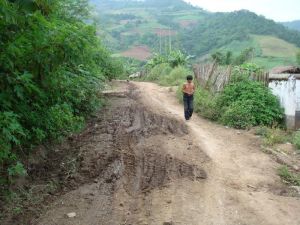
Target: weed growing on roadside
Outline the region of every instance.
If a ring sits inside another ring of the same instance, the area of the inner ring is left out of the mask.
[[[286,182],[292,185],[300,186],[300,176],[295,174],[291,172],[287,166],[283,166],[279,168],[278,171],[279,176]]]
[[[296,146],[297,150],[300,150],[300,131],[297,131],[294,135],[293,140],[293,144]]]
[[[270,146],[272,146],[276,144],[282,144],[286,142],[287,140],[287,136],[283,133],[285,132],[277,128],[275,129],[269,129],[267,134],[264,137],[264,144]]]

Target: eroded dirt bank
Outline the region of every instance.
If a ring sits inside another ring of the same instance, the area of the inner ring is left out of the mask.
[[[50,225],[238,225],[280,225],[285,224],[300,225],[300,199],[282,183],[276,173],[279,165],[268,155],[260,151],[258,140],[252,135],[213,124],[196,116],[188,124],[183,120],[182,107],[169,90],[150,83],[120,83],[117,89],[106,93],[109,97],[109,105],[99,112],[86,131],[70,145],[57,148],[58,157],[62,151],[72,151],[76,158],[73,169],[67,177],[69,188],[51,202],[39,217],[19,224]],[[65,215],[74,211],[77,215],[71,219]]]

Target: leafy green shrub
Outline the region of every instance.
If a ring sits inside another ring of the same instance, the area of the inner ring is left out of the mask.
[[[47,120],[46,127],[47,133],[49,133],[49,137],[53,139],[59,139],[73,132],[79,131],[82,127],[84,121],[84,117],[75,116],[72,111],[72,109],[69,105],[65,104],[60,105],[59,104],[52,106],[49,110],[47,114],[47,118],[50,118]]]
[[[18,117],[17,115],[12,112],[0,112],[0,128],[1,140],[0,138],[1,149],[6,148],[3,146],[8,146],[12,144],[19,145],[21,137],[25,135],[24,130],[19,122]],[[0,152],[3,153],[3,151]]]
[[[185,66],[190,58],[191,58],[191,56],[187,56],[179,50],[175,50],[177,51],[172,51],[166,55],[158,54],[154,54],[154,56],[150,59],[146,65],[146,68],[151,69],[161,64],[168,64],[173,68],[180,66]]]
[[[242,120],[241,116],[245,115],[245,122],[246,120],[249,126],[263,125],[270,126],[281,123],[283,118],[283,110],[280,105],[279,100],[273,95],[269,89],[262,84],[258,82],[247,79],[243,79],[233,82],[227,85],[222,93],[218,96],[217,101],[217,105],[219,109],[223,112],[227,111],[226,119],[223,118],[222,121],[227,125],[231,125],[226,123],[231,121],[228,117],[230,112],[234,113],[239,112],[240,121]],[[245,124],[241,127],[247,127]],[[241,109],[238,109],[240,105]],[[235,104],[232,106],[230,105]]]
[[[0,181],[5,182],[17,174],[22,175],[25,169],[21,163],[20,154],[24,157],[28,156],[36,145],[40,144],[48,138],[57,139],[77,131],[83,126],[84,118],[90,115],[101,104],[98,94],[106,79],[112,79],[122,72],[122,65],[112,57],[103,45],[96,34],[96,28],[87,24],[83,21],[86,17],[88,6],[88,1],[72,0],[65,1],[61,0],[51,1],[26,1],[26,5],[20,1],[0,0],[0,89]],[[77,11],[78,7],[85,10]]]
[[[167,63],[162,63],[157,65],[152,68],[146,78],[146,80],[153,81],[158,81],[164,77],[164,76],[168,76],[172,69]]]
[[[12,112],[0,112],[0,169],[0,184],[2,185],[7,182],[8,177],[12,177],[16,175],[21,175],[25,172],[19,168],[24,166],[20,163],[15,164],[17,159],[16,154],[12,150],[13,146],[19,146],[21,143],[21,139],[25,136],[25,132],[18,120],[18,116]],[[7,172],[4,170],[7,169]]]
[[[26,169],[25,169],[23,164],[21,162],[17,162],[16,164],[9,167],[8,170],[8,175],[11,182],[12,182],[14,177],[17,176],[23,176],[27,175]]]
[[[201,115],[206,118],[213,120],[217,120],[220,114],[220,112],[216,104],[216,98],[208,91],[200,87],[198,87],[194,95],[194,110]]]
[[[268,132],[269,132],[269,128],[265,126],[261,126],[255,129],[255,135],[262,136],[263,137],[267,136]]]
[[[103,85],[100,81],[103,79],[100,75],[92,75],[90,71],[82,66],[75,67],[72,72],[68,69],[63,67],[56,71],[55,76],[48,80],[47,81],[50,89],[49,94],[56,100],[52,103],[60,102],[60,101],[69,103],[73,108],[75,113],[85,116],[89,114],[95,110],[101,103],[98,95],[98,91],[102,89]]]
[[[163,76],[162,75],[159,81],[159,84],[167,86],[177,86],[183,83],[186,77],[189,72],[185,67],[179,66],[170,71],[169,74],[167,74]]]
[[[255,118],[253,114],[253,102],[250,100],[243,101],[239,101],[233,102],[226,110],[224,114],[221,116],[220,121],[224,124],[235,128],[242,129],[250,128],[250,127],[255,125],[256,123]]]
[[[185,66],[190,58],[190,56],[187,56],[179,50],[175,51],[173,51],[169,54],[168,58],[168,62],[172,68],[174,68],[178,66]]]
[[[118,74],[117,77],[119,79],[128,79],[128,76],[135,73],[139,71],[142,71],[145,64],[145,62],[141,61],[131,58],[122,57],[118,57],[116,61],[122,63],[122,74]]]
[[[153,68],[160,65],[161,64],[168,64],[168,61],[167,56],[161,54],[157,54],[157,53],[147,62],[146,67],[146,68],[150,69],[154,69]]]
[[[200,86],[195,93],[195,111],[205,117],[213,120],[217,120],[225,125],[241,129],[244,129],[259,125],[266,126],[275,126],[281,124],[283,121],[283,110],[280,105],[279,100],[271,93],[270,89],[259,82],[251,80],[250,75],[253,73],[260,73],[261,69],[254,64],[245,64],[234,68],[230,83],[226,85],[223,91],[217,95],[214,95],[207,90],[203,90]],[[270,143],[274,143],[280,142],[280,137],[276,135],[270,135],[269,139]]]

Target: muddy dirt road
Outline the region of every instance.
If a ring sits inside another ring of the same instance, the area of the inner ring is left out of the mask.
[[[37,220],[32,221],[32,224],[45,225],[229,225],[300,225],[300,199],[296,197],[289,197],[285,187],[277,175],[278,164],[268,155],[261,152],[257,138],[250,134],[230,129],[214,124],[195,116],[188,123],[183,120],[183,110],[172,92],[165,88],[149,83],[120,83],[118,89],[110,95],[110,106],[100,113],[90,134],[83,139],[79,152],[81,160],[77,173],[81,176],[90,176],[93,180],[62,196],[50,205],[48,210]],[[71,212],[76,212],[75,218],[69,218],[65,215]]]

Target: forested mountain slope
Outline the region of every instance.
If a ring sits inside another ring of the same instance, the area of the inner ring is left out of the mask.
[[[295,57],[287,57],[285,51],[283,50],[280,55],[263,55],[264,46],[252,35],[258,35],[263,36],[260,38],[270,37],[281,40],[281,44],[293,45],[293,56],[299,50],[300,44],[300,32],[288,28],[283,25],[267,19],[249,11],[243,10],[230,13],[211,13],[197,7],[194,7],[180,0],[174,0],[158,1],[154,0],[136,1],[109,0],[101,1],[93,0],[91,4],[94,5],[95,14],[94,18],[105,31],[105,39],[114,51],[120,53],[138,45],[146,45],[154,52],[168,52],[170,48],[175,48],[183,50],[188,54],[195,55],[197,59],[218,50],[228,49],[234,52],[241,51],[247,47],[255,47],[257,61],[268,67],[278,64],[295,64]],[[284,49],[290,47],[283,46]]]
[[[294,20],[296,21],[287,22],[283,22],[282,24],[289,28],[300,31],[300,20]]]

